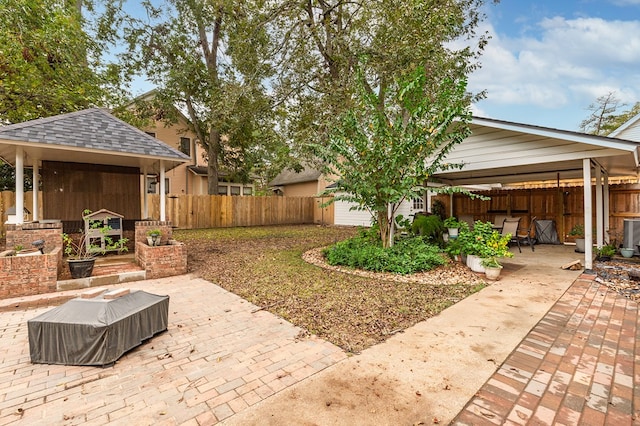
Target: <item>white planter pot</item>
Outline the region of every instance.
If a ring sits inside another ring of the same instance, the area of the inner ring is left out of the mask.
[[[496,280],[499,278],[502,268],[503,267],[485,267],[485,275],[488,280]]]
[[[458,228],[448,228],[448,234],[450,239],[456,239],[458,236]]]
[[[485,267],[483,266],[481,262],[481,258],[475,255],[467,255],[466,263],[469,268],[474,272],[483,273],[485,273]]]
[[[583,238],[577,238],[576,240],[575,238],[576,248],[576,252],[583,253],[585,252],[585,239]]]

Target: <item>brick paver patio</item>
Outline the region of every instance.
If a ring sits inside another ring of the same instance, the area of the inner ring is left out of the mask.
[[[109,368],[36,364],[30,362],[26,321],[49,309],[40,301],[36,307],[25,309],[25,305],[36,302],[39,297],[25,298],[14,307],[5,301],[0,306],[0,424],[59,425],[91,424],[200,425],[214,424],[345,358],[345,353],[337,347],[322,340],[302,336],[301,329],[202,279],[183,276],[158,280],[130,283],[122,287],[170,295],[169,329],[125,355],[113,366]],[[66,292],[67,296],[80,292]]]
[[[638,304],[595,282],[591,275],[582,275],[566,292],[520,344],[486,383],[452,423],[458,425],[488,425],[493,424],[530,425],[625,425],[640,424],[640,320]]]

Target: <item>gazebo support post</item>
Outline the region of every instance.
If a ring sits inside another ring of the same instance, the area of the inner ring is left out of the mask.
[[[161,160],[160,163],[160,207],[160,221],[166,221],[166,198],[165,189],[166,191],[165,184],[165,166],[164,161]]]
[[[32,219],[34,222],[39,221],[39,204],[38,200],[39,196],[39,167],[38,160],[34,158],[32,169],[32,181],[33,185],[32,192],[32,204],[33,208]]]
[[[16,168],[15,177],[16,200],[15,204],[16,224],[24,224],[24,152],[22,146],[18,146],[16,149],[15,170]]]

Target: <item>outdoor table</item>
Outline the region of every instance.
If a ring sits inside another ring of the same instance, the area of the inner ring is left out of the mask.
[[[113,299],[106,299],[101,295],[90,299],[80,298],[73,299],[28,321],[28,332],[31,362],[38,363],[73,365],[94,365],[105,366],[113,363],[126,352],[158,333],[167,329],[168,319],[169,296],[161,296],[141,291],[136,291]]]

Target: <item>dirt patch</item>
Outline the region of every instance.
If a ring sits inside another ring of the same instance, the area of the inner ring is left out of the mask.
[[[305,333],[315,334],[351,352],[358,352],[442,311],[485,285],[482,276],[475,275],[460,263],[452,263],[429,272],[407,276],[384,274],[330,267],[324,263],[318,249],[355,235],[358,229],[341,227],[295,226],[176,231],[173,236],[188,245],[188,270],[209,280],[267,310],[303,328]]]

